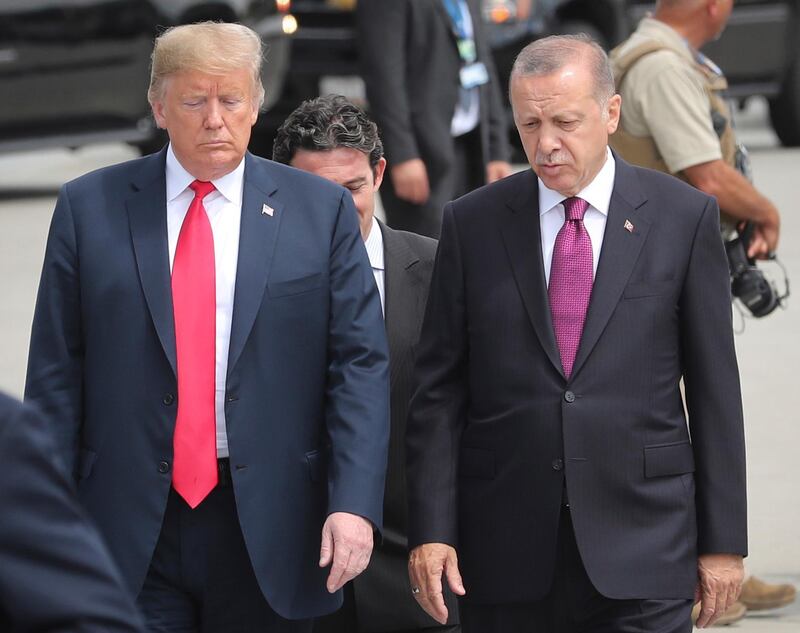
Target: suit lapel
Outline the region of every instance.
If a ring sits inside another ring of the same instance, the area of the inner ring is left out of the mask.
[[[615,154],[616,174],[599,262],[580,345],[573,368],[573,376],[577,375],[599,339],[620,299],[649,231],[650,223],[638,209],[647,200],[640,188],[634,170]],[[630,232],[626,227],[626,220],[634,227]]]
[[[397,234],[379,221],[379,226],[382,233],[384,245],[385,269],[385,321],[390,352],[390,359],[398,358],[401,351],[399,348],[402,342],[401,332],[403,324],[398,321],[398,311],[395,307],[400,308],[400,312],[404,314],[406,308],[418,305],[417,297],[419,288],[419,280],[413,273],[413,266],[419,262],[419,258]]]
[[[510,263],[523,302],[541,344],[552,364],[563,376],[563,370],[555,339],[550,311],[542,256],[537,177],[533,171],[529,170],[518,195],[507,203],[509,209],[502,223],[502,232]]]
[[[165,171],[166,149],[147,160],[133,182],[135,192],[126,202],[133,245],[140,279],[145,297],[159,340],[173,370],[177,376],[174,326],[166,215],[166,182]]]
[[[262,301],[274,251],[276,238],[284,212],[283,204],[273,197],[277,187],[264,163],[257,162],[248,152],[246,156],[238,259],[227,371],[229,376],[238,361],[251,330]],[[271,215],[264,210],[272,209]]]

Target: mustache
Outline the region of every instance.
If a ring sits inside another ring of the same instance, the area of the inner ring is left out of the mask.
[[[563,150],[557,150],[547,154],[536,151],[535,162],[537,165],[552,164],[561,164],[570,163],[572,159],[570,153]]]

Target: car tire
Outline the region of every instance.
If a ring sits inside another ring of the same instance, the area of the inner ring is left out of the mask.
[[[794,61],[788,70],[779,95],[769,100],[770,119],[774,130],[783,145],[789,147],[800,146],[800,51],[798,51]]]

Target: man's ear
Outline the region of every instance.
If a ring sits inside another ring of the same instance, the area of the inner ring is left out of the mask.
[[[162,101],[154,101],[151,105],[152,112],[158,128],[161,129],[167,129],[166,121],[166,117],[164,111],[164,105]]]
[[[607,123],[607,131],[609,135],[613,134],[616,131],[619,124],[621,108],[621,103],[622,97],[618,94],[614,94],[609,100],[606,109]]]
[[[385,157],[381,157],[378,162],[375,166],[373,170],[374,178],[373,191],[377,192],[381,185],[385,171],[387,163]]]

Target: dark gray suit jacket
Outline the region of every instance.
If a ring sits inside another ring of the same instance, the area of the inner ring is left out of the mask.
[[[0,491],[0,630],[15,633],[34,631],[42,633],[135,633],[143,630],[133,602],[99,535],[80,507],[72,484],[58,459],[48,426],[42,415],[35,410],[0,394],[0,461],[4,468]]]
[[[385,270],[385,320],[389,347],[391,427],[384,507],[384,539],[373,553],[369,568],[353,582],[358,628],[361,633],[375,633],[436,627],[437,623],[422,610],[411,595],[408,574],[406,479],[405,464],[405,432],[417,344],[423,318],[436,249],[436,240],[408,232],[394,230],[379,222],[384,242]],[[448,605],[450,612],[457,616],[456,602],[452,599]]]
[[[697,578],[698,553],[746,553],[745,457],[741,396],[732,330],[729,273],[719,230],[716,200],[669,176],[629,165],[617,157],[615,182],[590,303],[572,375],[565,379],[551,321],[541,250],[537,179],[531,169],[480,189],[447,205],[418,352],[415,389],[408,421],[409,545],[444,541],[457,547],[468,600],[483,604],[534,601],[546,595],[553,578],[562,492],[567,487],[576,540],[588,575],[600,594],[616,599],[691,599]],[[688,425],[680,388],[681,378],[685,385]]]
[[[391,424],[388,467],[384,500],[384,537],[382,543],[377,544],[368,569],[353,581],[352,598],[347,592],[343,611],[316,623],[315,630],[321,633],[378,633],[389,631],[405,631],[437,627],[437,623],[422,610],[411,595],[407,569],[407,517],[405,459],[405,431],[416,347],[423,317],[436,250],[436,240],[412,233],[394,230],[379,222],[384,244],[385,286],[385,322],[390,352],[390,390]],[[453,622],[457,622],[457,605],[450,597],[448,603]]]
[[[424,208],[435,210],[437,218],[434,235],[438,235],[438,219],[445,203],[462,192],[456,191],[458,163],[455,159],[454,141],[450,129],[459,93],[460,60],[450,18],[441,0],[361,0],[356,6],[362,68],[372,115],[379,126],[389,166],[419,157],[425,163],[431,187],[431,198]],[[467,0],[474,28],[478,59],[487,65],[490,82],[480,87],[480,121],[478,130],[483,165],[492,160],[509,160],[508,133],[503,99],[485,34],[480,0]],[[404,223],[403,227],[420,227]],[[384,186],[391,185],[390,178]],[[390,223],[397,221],[390,216]]]

